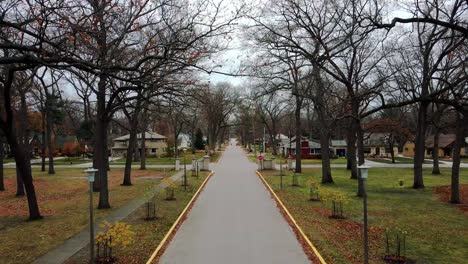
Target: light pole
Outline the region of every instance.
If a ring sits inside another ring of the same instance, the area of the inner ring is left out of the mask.
[[[368,243],[368,229],[367,208],[367,192],[366,181],[368,177],[368,170],[370,167],[363,164],[357,168],[360,170],[360,176],[362,180],[363,188],[363,208],[364,228],[364,264],[368,264],[368,256],[369,252]]]
[[[94,263],[94,229],[93,208],[93,184],[95,176],[95,174],[98,170],[93,168],[89,168],[84,171],[87,176],[87,179],[89,183],[89,206],[90,226],[90,263]]]

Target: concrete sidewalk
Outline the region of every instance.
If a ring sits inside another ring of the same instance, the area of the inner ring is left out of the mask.
[[[83,248],[89,245],[89,225],[84,230],[67,240],[61,245],[39,258],[32,263],[36,264],[60,264],[64,262]],[[132,201],[118,209],[105,218],[102,222],[106,220],[109,222],[113,222],[120,221],[129,215],[145,203],[145,201],[143,198],[139,198]],[[177,180],[181,179],[183,175],[184,171],[182,170],[170,178]],[[99,223],[95,223],[96,229],[95,234],[102,230],[99,227]],[[157,190],[164,188],[161,184],[157,186]]]
[[[278,210],[274,201],[259,178],[255,174],[256,166],[248,160],[240,147],[231,146],[226,149],[219,163],[213,168],[215,175],[209,182],[199,197],[193,208],[158,263],[169,264],[237,264],[241,263],[252,264],[276,264],[292,263],[296,264],[311,263],[308,259],[291,228]]]

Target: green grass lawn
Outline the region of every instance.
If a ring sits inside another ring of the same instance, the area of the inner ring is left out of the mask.
[[[15,162],[14,158],[4,158],[3,161],[4,164],[7,163]]]
[[[322,160],[318,159],[302,159],[302,164],[322,164]],[[346,164],[347,162],[346,158],[339,158],[335,159],[331,159],[331,164]],[[279,164],[281,155],[273,155],[269,153],[263,155],[267,159],[275,158],[276,163]],[[248,158],[253,162],[258,163],[258,157],[253,153],[248,153]],[[287,158],[282,157],[282,160],[283,164],[287,164]],[[295,161],[295,159],[292,160]]]
[[[62,243],[67,239],[84,229],[88,224],[88,184],[84,176],[83,169],[78,168],[74,169],[56,168],[56,175],[49,175],[45,172],[41,172],[37,169],[33,169],[33,176],[39,205],[44,219],[30,222],[26,220],[28,216],[26,197],[18,198],[14,196],[16,188],[15,169],[5,169],[6,179],[5,177],[6,191],[0,193],[0,245],[0,264],[29,263]],[[143,196],[143,190],[148,183],[158,183],[159,179],[146,179],[147,177],[171,175],[172,171],[167,174],[155,169],[149,169],[144,171],[132,170],[132,178],[133,186],[120,186],[123,175],[123,169],[112,169],[109,173],[109,184],[111,209],[101,210],[95,210],[95,216],[98,221],[132,200]],[[98,193],[94,193],[95,208],[98,201]]]
[[[395,157],[396,164],[412,164],[414,163],[414,159],[410,158],[402,157]],[[388,164],[392,164],[392,162],[391,158],[386,159],[384,158],[365,158],[368,160],[376,162],[384,163]],[[426,160],[425,159],[424,164],[432,164],[432,162],[428,160]]]
[[[468,163],[468,158],[461,158],[461,162],[464,163]],[[444,158],[440,159],[443,161],[447,161],[451,162],[454,161],[450,158],[446,159]]]
[[[201,172],[198,178],[189,176],[187,191],[178,183],[175,192],[175,196],[176,200],[170,201],[165,201],[165,192],[157,192],[155,198],[157,219],[153,221],[144,221],[146,214],[145,207],[143,206],[122,221],[131,225],[131,230],[135,232],[136,238],[135,242],[128,248],[121,250],[117,249],[114,255],[118,258],[116,263],[128,264],[135,263],[145,263],[149,258],[158,245],[200,186],[208,174],[208,172]],[[66,264],[82,264],[89,263],[88,259],[89,253],[89,246],[87,246],[66,262]]]
[[[146,160],[146,164],[149,165],[175,165],[175,158],[173,157],[159,157],[161,158],[153,157],[147,157]],[[191,164],[193,158],[197,159],[201,159],[205,156],[205,152],[199,152],[195,153],[195,155],[191,153],[187,153],[185,157],[186,162],[187,164]],[[210,162],[217,162],[221,154],[221,152],[215,152],[215,154],[210,158]],[[125,158],[121,158],[110,162],[111,166],[113,164],[125,164]],[[179,158],[182,165],[184,161],[184,157],[182,153],[180,157]],[[133,165],[137,165],[141,163],[139,162],[132,162]]]
[[[416,190],[409,188],[412,183],[412,169],[394,168],[375,168],[370,170],[368,182],[368,197],[370,236],[370,263],[383,263],[381,257],[385,254],[384,229],[398,227],[408,232],[406,256],[418,263],[464,263],[468,258],[467,248],[468,244],[468,215],[451,204],[440,201],[439,196],[433,193],[433,187],[450,184],[450,169],[441,168],[442,176],[432,176],[429,169],[424,170],[424,177],[425,189]],[[277,171],[266,172],[266,179],[285,204],[310,239],[329,263],[363,263],[362,224],[362,199],[356,197],[357,181],[349,179],[350,173],[344,169],[333,169],[332,173],[336,184],[325,185],[321,188],[342,191],[350,201],[344,205],[345,220],[330,219],[331,203],[309,201],[309,192],[305,184],[306,180],[310,177],[320,181],[321,169],[305,169],[299,180],[302,187],[291,187],[292,176],[284,176],[284,191],[279,190],[280,178]],[[460,179],[461,184],[468,184],[468,170],[462,168]],[[404,188],[398,185],[399,178],[404,180]]]

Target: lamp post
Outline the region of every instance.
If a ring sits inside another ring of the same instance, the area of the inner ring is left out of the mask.
[[[368,256],[369,252],[368,243],[368,229],[367,208],[367,194],[366,181],[368,177],[368,170],[370,167],[364,164],[358,167],[360,171],[360,176],[362,181],[363,187],[363,208],[364,228],[364,264],[368,264]]]
[[[187,190],[187,178],[186,163],[186,150],[188,149],[184,148],[183,147],[184,157],[184,190]]]
[[[95,178],[95,174],[98,170],[93,168],[89,168],[84,171],[87,176],[87,179],[89,183],[89,206],[90,226],[90,263],[94,263],[94,234],[93,205],[93,183]]]

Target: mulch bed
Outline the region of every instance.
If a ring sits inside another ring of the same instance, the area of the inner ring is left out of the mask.
[[[468,184],[461,184],[460,187],[460,197],[461,203],[455,205],[458,209],[462,211],[465,215],[468,215]],[[438,186],[433,188],[433,193],[437,195],[442,202],[449,202],[450,200],[451,189],[450,185],[445,185],[447,186]]]

